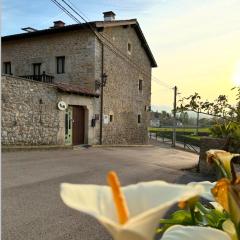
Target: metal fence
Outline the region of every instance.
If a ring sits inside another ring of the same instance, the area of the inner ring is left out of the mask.
[[[200,152],[200,140],[202,136],[209,136],[209,131],[208,133],[207,128],[202,129],[198,129],[191,127],[188,128],[184,127],[178,127],[176,130],[176,142],[177,146],[181,147],[188,150],[198,153]],[[161,127],[159,128],[150,128],[149,131],[149,138],[158,141],[166,143],[173,144],[173,129],[170,127]]]

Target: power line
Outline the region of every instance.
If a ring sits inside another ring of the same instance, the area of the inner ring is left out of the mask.
[[[68,16],[72,18],[72,19],[80,24],[82,23],[72,14],[65,8],[56,0],[51,0],[54,4],[64,11]]]
[[[117,47],[113,44],[111,40],[105,35],[100,33],[97,33],[89,22],[80,14],[75,10],[76,6],[69,0],[66,0],[70,3],[68,3],[64,0],[61,1],[69,8],[78,16],[88,25],[90,29],[100,42],[110,50],[116,55],[121,58],[125,61],[128,61],[128,63],[132,64],[133,67],[146,76],[149,77],[149,74],[145,73],[145,71],[138,65],[134,62],[124,53]],[[155,80],[156,83],[165,87],[166,88],[171,89],[173,88],[156,77],[152,75],[152,76]],[[67,9],[56,0],[50,0],[53,2],[59,7],[67,14],[73,16]],[[77,19],[74,15],[74,20],[78,23],[82,23]],[[87,18],[85,14],[81,13],[86,17]],[[78,8],[77,10],[80,12],[80,11]],[[105,41],[102,40],[104,39]]]

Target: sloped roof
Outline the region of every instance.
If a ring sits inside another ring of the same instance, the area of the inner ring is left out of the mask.
[[[99,94],[97,94],[94,92],[88,89],[81,87],[78,85],[69,84],[61,83],[57,83],[55,84],[54,84],[59,91],[64,92],[70,93],[77,94],[85,96],[94,97],[99,97]]]
[[[56,28],[52,28],[34,31],[35,32],[30,32],[17,34],[5,36],[2,37],[2,42],[5,42],[10,40],[19,39],[30,38],[45,35],[71,31],[83,29],[88,29],[90,24],[94,29],[98,29],[110,27],[125,26],[129,25],[133,27],[135,29],[136,33],[139,38],[144,49],[151,63],[152,68],[153,67],[157,67],[157,64],[155,60],[148,44],[141,29],[139,24],[136,19],[132,19],[128,20],[124,20],[104,21],[96,21],[87,23],[67,25],[62,27]]]

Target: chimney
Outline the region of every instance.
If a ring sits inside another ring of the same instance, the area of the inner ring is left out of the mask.
[[[65,26],[65,23],[63,21],[59,20],[58,21],[54,21],[54,26],[51,28],[60,28]]]
[[[104,17],[104,21],[114,21],[115,19],[115,13],[112,11],[106,11],[108,12],[103,12]]]

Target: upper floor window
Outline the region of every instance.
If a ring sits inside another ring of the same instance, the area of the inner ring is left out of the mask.
[[[61,57],[56,57],[57,70],[57,74],[60,74],[65,73],[65,56],[59,56]]]
[[[132,48],[132,46],[130,42],[128,42],[127,47],[128,53],[131,54]]]
[[[113,122],[113,115],[111,113],[109,116],[109,121],[112,122]]]
[[[139,81],[138,88],[141,93],[143,90],[143,80],[139,79]]]
[[[4,74],[11,74],[11,62],[4,62],[4,67],[3,65],[4,69]]]
[[[38,76],[41,75],[41,63],[34,63],[33,66],[33,74],[34,76]]]
[[[138,114],[138,124],[142,123],[141,122],[141,114]]]

